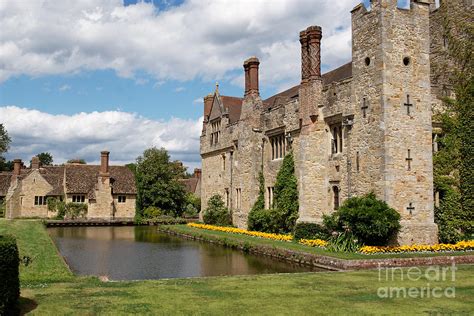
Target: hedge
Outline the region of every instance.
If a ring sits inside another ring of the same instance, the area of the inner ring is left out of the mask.
[[[0,315],[13,315],[18,313],[18,307],[17,305],[20,293],[19,278],[19,254],[15,238],[13,236],[5,235],[0,235],[0,311]]]

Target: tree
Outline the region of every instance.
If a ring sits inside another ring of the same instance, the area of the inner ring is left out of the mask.
[[[76,164],[87,164],[85,160],[83,159],[71,159],[66,162],[71,164],[73,163]]]
[[[53,156],[48,152],[44,152],[37,154],[37,158],[38,157],[41,164],[41,165],[48,166],[53,164]]]
[[[170,158],[167,152],[164,148],[158,149],[154,147],[144,151],[143,155],[137,158],[136,165],[137,201],[137,215],[142,217],[144,208],[151,206],[158,207],[167,215],[180,216],[184,210],[186,201],[186,194],[182,184],[177,181],[184,172],[184,168],[179,166],[174,162],[170,162]]]
[[[203,217],[204,223],[212,225],[226,226],[231,225],[231,219],[230,214],[223,201],[220,195],[216,194],[211,197],[208,202],[208,206],[203,213]]]
[[[453,97],[445,96],[442,111],[435,116],[435,120],[441,122],[444,136],[440,141],[440,149],[434,156],[434,187],[440,194],[441,201],[440,206],[435,208],[435,218],[440,230],[440,241],[451,242],[474,235],[474,106],[473,102],[474,90],[473,74],[474,64],[473,52],[474,48],[474,23],[472,13],[462,0],[454,0],[452,1],[443,1],[439,10],[436,23],[442,31],[443,41],[447,44],[445,49],[440,51],[432,66],[440,74],[436,80],[452,90]]]
[[[274,203],[273,207],[278,213],[282,221],[280,225],[282,232],[289,232],[293,231],[298,215],[299,204],[298,199],[297,178],[296,180],[293,153],[289,152],[284,158],[280,169],[277,176],[274,188]]]
[[[1,156],[8,151],[11,140],[6,129],[4,128],[3,124],[0,124],[0,156]]]

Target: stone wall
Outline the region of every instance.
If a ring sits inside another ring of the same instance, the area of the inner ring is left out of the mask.
[[[44,196],[52,190],[52,186],[40,175],[39,171],[34,170],[25,178],[21,180],[21,185],[16,195],[19,200],[18,207],[19,205],[19,211],[16,217],[38,217],[45,218],[54,216],[54,214],[49,214],[48,210],[47,205],[35,205],[35,196]]]

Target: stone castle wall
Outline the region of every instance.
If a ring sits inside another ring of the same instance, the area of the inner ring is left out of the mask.
[[[311,27],[299,34],[303,52],[310,44],[309,57],[303,53],[302,79],[298,98],[264,109],[260,99],[246,93],[242,107],[241,120],[231,125],[226,125],[226,117],[222,117],[222,126],[219,144],[210,147],[209,122],[205,122],[201,142],[202,165],[203,171],[202,194],[203,210],[211,194],[220,194],[225,198],[225,189],[232,193],[230,207],[233,213],[234,225],[246,228],[246,219],[258,193],[258,172],[263,168],[265,179],[265,206],[270,207],[267,188],[274,185],[282,159],[272,160],[270,140],[273,135],[281,134],[290,135],[291,143],[287,143],[287,150],[293,150],[299,193],[299,221],[320,222],[323,214],[334,212],[336,202],[334,189],[338,191],[340,205],[346,198],[373,192],[401,214],[403,227],[397,242],[404,244],[437,242],[437,230],[433,216],[432,125],[432,95],[430,77],[430,12],[429,1],[412,1],[410,10],[398,9],[394,0],[374,0],[370,12],[360,5],[352,11],[352,76],[324,85],[317,71],[306,68],[305,61],[317,60],[317,27]],[[341,129],[338,152],[333,152],[334,127]],[[232,155],[232,167],[222,171],[222,155]],[[241,188],[242,200],[237,209],[235,202],[235,188]],[[311,43],[305,42],[308,32],[312,32]]]

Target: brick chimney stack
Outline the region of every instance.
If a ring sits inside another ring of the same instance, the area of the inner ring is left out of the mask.
[[[14,159],[13,163],[14,163],[13,175],[15,176],[19,176],[21,171],[22,164],[22,160],[20,159]]]
[[[194,171],[194,177],[200,179],[201,177],[202,170],[198,168],[195,168]]]
[[[35,170],[39,169],[40,165],[40,162],[39,157],[35,156],[33,157],[32,158],[31,163],[31,167],[34,171]]]
[[[208,95],[204,97],[204,122],[208,122],[208,121],[212,107],[213,100],[214,98],[213,94],[208,94]]]
[[[244,62],[245,80],[245,95],[250,94],[255,94],[259,95],[259,77],[258,79],[259,65],[260,63],[257,57],[251,57]]]
[[[101,154],[101,158],[100,175],[103,177],[108,177],[109,175],[109,156],[110,152],[108,151],[102,151]]]
[[[321,60],[320,47],[322,35],[321,27],[317,26],[310,26],[305,30],[300,32],[301,56],[302,61],[301,72],[302,83],[321,79]]]

